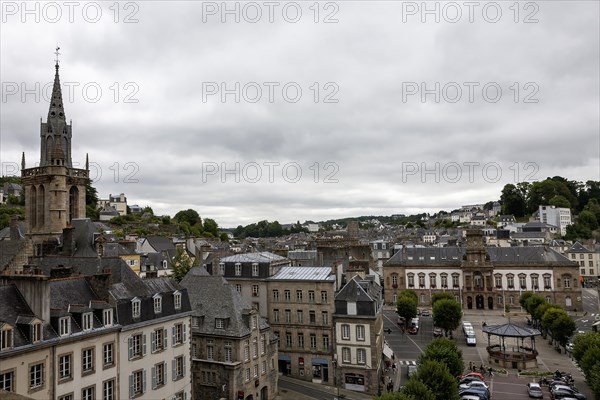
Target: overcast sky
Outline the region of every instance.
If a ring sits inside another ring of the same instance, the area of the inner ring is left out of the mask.
[[[27,168],[39,161],[39,118],[47,119],[49,91],[54,74],[54,48],[60,46],[60,72],[66,116],[73,121],[73,162],[82,167],[88,152],[92,177],[101,199],[123,191],[131,204],[149,205],[159,214],[191,208],[227,227],[269,219],[284,223],[365,215],[430,212],[498,199],[504,184],[558,175],[577,180],[600,180],[599,2],[595,1],[463,2],[420,2],[368,1],[308,2],[216,2],[168,1],[43,3],[3,1],[0,39],[2,93],[0,138],[2,174],[19,174],[21,151],[26,152]]]

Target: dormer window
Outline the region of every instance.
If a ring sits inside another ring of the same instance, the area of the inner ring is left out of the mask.
[[[34,323],[31,327],[31,333],[32,343],[36,343],[42,339],[42,324],[40,323]]]
[[[224,319],[220,318],[216,318],[215,321],[215,329],[224,329],[225,323],[224,324]]]
[[[93,327],[93,314],[91,313],[84,313],[82,316],[82,327],[83,331],[88,331],[92,329]]]
[[[173,293],[174,299],[174,307],[176,310],[180,310],[181,308],[181,293],[177,291]]]
[[[154,312],[157,313],[161,313],[162,311],[162,297],[159,295],[155,295],[154,297],[153,295]]]
[[[223,263],[219,263],[219,273],[221,276],[225,275],[225,264]]]
[[[63,317],[59,319],[59,335],[62,336],[69,335],[71,331],[71,321],[70,317]]]
[[[252,266],[252,276],[254,277],[258,277],[259,275],[259,264],[257,263],[253,263]]]
[[[4,326],[1,331],[0,350],[4,350],[9,349],[13,347],[13,328],[10,326]]]
[[[163,260],[162,263],[163,269],[167,269],[167,260]]]
[[[235,266],[235,276],[241,276],[241,272],[242,268],[241,263],[236,263]]]
[[[139,318],[140,316],[141,307],[141,303],[139,299],[138,300],[137,298],[132,300],[132,317],[135,318]]]
[[[111,309],[106,309],[104,310],[103,311],[103,325],[107,327],[110,326],[112,326],[113,322],[113,310]]]

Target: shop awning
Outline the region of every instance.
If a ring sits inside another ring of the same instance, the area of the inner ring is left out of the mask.
[[[385,344],[384,342],[383,351],[384,356],[388,358],[389,359],[391,359],[393,354],[393,351],[386,342]]]
[[[324,359],[320,358],[312,358],[312,364],[315,365],[328,365],[328,361]]]
[[[279,353],[278,359],[281,361],[286,361],[291,362],[291,357],[286,355],[280,354]]]

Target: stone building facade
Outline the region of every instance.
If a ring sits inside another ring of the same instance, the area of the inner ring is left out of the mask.
[[[503,309],[507,304],[509,308],[519,309],[519,296],[525,291],[533,291],[545,297],[547,301],[561,305],[567,310],[582,309],[578,264],[546,246],[512,247],[485,247],[481,230],[472,229],[467,231],[467,248],[460,247],[432,248],[405,248],[395,254],[384,266],[384,290],[386,303],[390,304],[395,303],[400,292],[406,289],[412,289],[417,293],[420,307],[430,306],[432,294],[441,291],[451,292],[464,309]]]

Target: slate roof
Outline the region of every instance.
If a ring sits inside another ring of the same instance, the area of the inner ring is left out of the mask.
[[[526,239],[530,238],[537,239],[545,239],[546,237],[546,232],[543,232],[534,231],[530,232],[514,232],[510,234],[510,237],[514,239]]]
[[[90,219],[87,218],[83,219],[73,219],[71,223],[73,229],[73,237],[75,244],[75,251],[73,256],[78,257],[97,257],[97,254],[94,243],[94,237],[98,232],[97,227]]]
[[[361,285],[360,280],[358,276],[354,276],[351,280],[347,282],[344,286],[335,296],[335,300],[341,300],[349,302],[367,302],[378,301],[380,290],[378,293],[377,289],[381,287],[373,282],[364,282],[368,285]]]
[[[398,251],[385,263],[390,265],[397,264],[424,265],[438,264],[449,265],[460,265],[464,252],[463,248],[455,247],[413,247]]]
[[[244,316],[251,310],[250,305],[244,300],[238,291],[221,276],[207,276],[194,270],[200,269],[200,267],[195,267],[185,276],[181,283],[188,291],[193,311],[192,315],[199,318],[200,322],[199,330],[201,334],[233,337],[240,338],[250,334],[249,320]],[[216,318],[226,319],[225,329],[215,329],[215,322]],[[267,322],[259,316],[259,329],[269,328]]]
[[[19,252],[23,250],[26,244],[26,240],[2,240],[0,243],[0,271],[3,271],[7,266]]]
[[[287,258],[291,260],[297,260],[316,259],[317,257],[317,251],[315,250],[293,250],[288,252],[288,256]]]
[[[61,266],[73,268],[73,274],[78,275],[90,276],[105,271],[110,272],[112,283],[120,282],[124,280],[141,279],[131,269],[123,259],[116,257],[104,257],[100,258],[96,256],[95,258],[87,257],[79,257],[49,256],[34,260],[36,264],[42,271],[46,275],[50,275],[51,269]]]
[[[575,242],[569,249],[564,252],[569,253],[591,253],[592,251],[583,246],[580,242]]]
[[[13,338],[13,342],[14,348],[16,348],[30,344],[28,337],[17,325],[17,323],[26,323],[33,320],[33,318],[37,318],[15,285],[10,284],[8,285],[0,285],[0,326],[3,322],[11,324],[15,328]],[[43,339],[45,340],[53,338],[57,336],[55,332],[49,324],[50,321],[43,321]]]
[[[528,246],[526,247],[487,247],[486,250],[492,263],[497,265],[506,264],[546,264],[550,263],[557,264],[573,264],[567,258],[554,250],[544,246]],[[406,248],[406,252],[400,251],[396,252],[386,263],[386,265],[433,265],[437,264],[457,266],[461,265],[465,249],[464,247],[446,247],[442,248],[432,247],[424,248]]]
[[[129,249],[122,245],[118,243],[104,243],[104,257],[117,257],[123,255],[135,255],[138,254],[134,251]]]
[[[536,329],[523,327],[509,323],[505,324],[499,325],[489,325],[482,328],[482,332],[497,336],[510,337],[531,337],[541,335],[541,332]]]
[[[280,280],[303,281],[335,281],[335,275],[332,274],[332,269],[329,267],[282,267],[278,273],[269,278],[269,280]]]
[[[552,249],[542,246],[528,246],[526,247],[506,247],[488,248],[487,251],[490,257],[491,262],[497,265],[502,264],[555,264],[574,264],[569,259]]]
[[[173,257],[175,253],[176,249],[174,244],[171,239],[166,237],[160,236],[147,236],[146,239],[149,245],[153,248],[158,252],[166,251],[173,252]]]
[[[91,301],[98,300],[98,296],[93,290],[84,277],[76,277],[72,278],[54,279],[49,281],[50,295],[50,307],[53,309],[59,309],[68,310],[70,305],[82,305],[87,308]]]
[[[282,261],[287,261],[287,258],[278,255],[270,252],[259,252],[239,254],[234,255],[222,258],[220,262],[249,263],[268,263]]]
[[[121,325],[128,325],[151,320],[168,316],[174,316],[191,311],[189,299],[187,292],[181,285],[169,278],[152,278],[142,279],[130,270],[134,278],[122,281],[118,283],[111,285],[109,292],[111,296],[117,303],[117,319]],[[138,298],[141,303],[140,309],[141,313],[140,317],[134,319],[132,315],[132,306],[131,299]],[[153,295],[160,294],[162,297],[162,309],[161,313],[154,313]],[[174,292],[181,292],[181,308],[177,310],[174,304]]]

